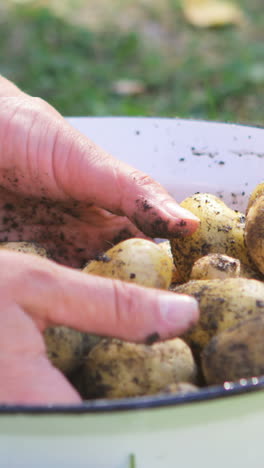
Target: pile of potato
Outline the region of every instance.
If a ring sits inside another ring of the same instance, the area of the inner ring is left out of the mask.
[[[200,225],[196,232],[187,238],[178,237],[158,244],[142,239],[130,239],[120,243],[87,264],[83,271],[87,273],[129,281],[148,287],[167,289],[196,298],[200,308],[200,318],[197,324],[181,337],[161,342],[138,344],[90,335],[64,327],[50,327],[44,334],[49,358],[69,379],[85,399],[96,398],[118,398],[161,393],[185,393],[197,391],[199,386],[223,383],[264,374],[264,190],[264,183],[257,186],[250,198],[245,215],[228,207],[215,195],[198,193],[184,200],[180,205],[199,217]],[[34,253],[44,255],[43,251],[34,246]],[[6,243],[2,248],[15,248]]]
[[[200,227],[193,235],[185,239],[172,239],[171,244],[172,252],[181,284],[171,287],[175,292],[191,295],[197,299],[200,309],[200,319],[196,326],[182,337],[191,348],[206,384],[220,384],[226,381],[234,381],[264,374],[264,337],[263,333],[264,313],[264,184],[259,184],[251,195],[245,215],[229,208],[217,197],[207,194],[195,194],[182,202],[182,206],[190,210],[201,219]]]

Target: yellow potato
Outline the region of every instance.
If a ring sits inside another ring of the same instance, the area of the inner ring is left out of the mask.
[[[234,277],[241,277],[241,272],[240,261],[238,260],[223,254],[209,254],[209,255],[202,257],[195,262],[192,269],[190,277],[191,280],[212,279],[224,279]]]
[[[26,242],[20,241],[22,242],[17,242],[13,241],[15,242],[0,242],[0,249],[5,249],[18,252],[26,253],[30,254],[44,257],[48,257],[48,255],[46,249],[39,245],[33,242]]]
[[[204,256],[211,253],[221,253],[240,260],[243,264],[251,266],[254,269],[253,265],[246,248],[244,239],[245,221],[245,216],[241,213],[231,209],[222,201],[214,195],[206,194],[196,194],[182,201],[181,206],[187,209],[200,218],[200,226],[192,235],[185,238],[175,238],[171,240],[171,245],[174,262],[183,283],[189,280],[192,268],[195,261]]]
[[[184,395],[190,393],[195,393],[200,389],[197,386],[190,383],[184,382],[181,382],[177,383],[173,383],[168,385],[163,389],[159,392],[161,393],[170,394]]]
[[[250,207],[247,213],[246,220],[245,235],[245,239],[249,254],[259,271],[264,275],[264,195],[259,195],[254,201]]]
[[[81,366],[83,356],[87,354],[100,340],[101,338],[95,335],[92,335],[78,331],[74,329],[63,326],[54,326],[46,329],[44,333],[44,339],[46,346],[48,358],[49,358],[53,365],[66,375],[70,374]]]
[[[195,262],[193,266],[191,271],[190,280],[222,279],[231,278],[235,278],[239,277],[253,279],[263,280],[263,277],[261,273],[257,271],[252,269],[250,266],[242,264],[239,260],[228,256],[223,254],[209,254],[206,256],[202,257]]]
[[[198,301],[200,310],[200,317],[198,323],[190,330],[185,333],[182,338],[187,342],[192,349],[197,359],[200,357],[200,353],[214,335],[246,319],[264,314],[264,283],[253,279],[237,278],[230,278],[223,280],[202,280],[192,281],[174,288],[175,292],[192,296]]]
[[[264,194],[264,182],[259,184],[258,184],[252,192],[248,201],[248,204],[246,210],[246,215],[253,204],[259,197],[260,196]]]
[[[153,344],[154,345],[137,344],[116,340],[105,339],[95,347],[88,355],[84,363],[84,378],[85,382],[86,398],[116,398],[129,397],[141,395],[154,394],[163,389],[166,385],[183,381],[191,383],[195,383],[197,378],[197,369],[190,349],[186,343],[179,338],[175,339]]]
[[[164,250],[164,254],[169,256],[171,258],[172,262],[172,277],[171,281],[172,283],[176,283],[180,282],[180,279],[176,266],[174,265],[170,242],[171,241],[167,240],[158,244],[158,245],[163,252]]]
[[[264,281],[264,277],[262,273],[261,272],[256,269],[258,268],[252,269],[253,268],[248,265],[245,265],[241,263],[240,264],[240,277],[244,278],[260,280],[260,281]]]
[[[264,375],[264,316],[261,315],[242,322],[237,324],[233,327],[226,330],[214,337],[205,348],[202,354],[202,363],[203,373],[207,384],[220,384],[226,381],[235,381],[244,378],[249,378],[255,376]]]
[[[93,260],[84,268],[84,272],[101,276],[113,278],[135,283],[148,287],[167,289],[171,283],[173,264],[172,258],[155,243],[144,239],[133,238],[122,242],[110,249],[97,260]]]

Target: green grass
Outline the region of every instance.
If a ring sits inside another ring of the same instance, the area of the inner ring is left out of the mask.
[[[41,96],[52,104],[64,115],[110,115],[177,116],[241,122],[253,124],[263,124],[264,90],[264,13],[261,0],[239,1],[248,16],[248,23],[240,28],[227,28],[215,30],[197,30],[186,24],[182,17],[178,2],[171,0],[171,27],[165,40],[154,44],[139,32],[123,32],[110,24],[96,31],[72,24],[64,18],[58,17],[50,10],[27,5],[11,10],[0,17],[0,73],[14,81],[30,94]],[[146,92],[138,96],[117,96],[112,89],[113,83],[120,79],[137,79],[144,83]]]

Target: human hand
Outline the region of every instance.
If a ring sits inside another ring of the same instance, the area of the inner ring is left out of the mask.
[[[47,359],[42,332],[48,327],[59,324],[100,335],[115,336],[128,341],[144,342],[148,336],[158,333],[162,339],[181,333],[196,321],[198,314],[196,301],[190,297],[177,295],[166,291],[140,287],[133,284],[86,274],[39,257],[1,250],[0,255],[0,295],[1,299],[0,316],[0,341],[1,345],[0,362],[1,385],[0,390],[0,402],[8,403],[47,404],[79,403],[81,398],[68,381]]]
[[[0,241],[28,240],[38,242],[50,252],[53,258],[63,264],[78,267],[97,253],[107,249],[110,244],[131,236],[171,237],[191,233],[197,226],[198,220],[177,205],[162,187],[145,175],[111,157],[75,130],[50,106],[42,100],[29,97],[7,83],[11,92],[0,95]],[[62,324],[90,332],[143,342],[149,334],[157,331],[162,339],[179,334],[198,318],[196,301],[171,293],[141,288],[137,286],[107,279],[89,276],[45,260],[8,252],[1,252],[1,341],[2,352],[0,358],[1,379],[5,384],[0,391],[0,401],[11,402],[45,403],[50,402],[77,402],[81,399],[61,374],[51,366],[46,357],[42,333],[47,326],[54,324]]]
[[[198,220],[180,207],[175,202],[161,186],[142,173],[110,156],[70,126],[53,108],[43,101],[18,92],[15,96],[0,97],[0,241],[28,240],[38,242],[48,250],[53,258],[61,263],[78,267],[96,254],[106,250],[112,245],[125,238],[137,236],[166,237],[193,232],[197,226]]]

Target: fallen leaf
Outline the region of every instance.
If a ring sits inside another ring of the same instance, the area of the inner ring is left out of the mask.
[[[113,92],[114,92],[119,95],[129,96],[130,95],[136,95],[143,94],[146,90],[144,83],[138,80],[121,79],[123,80],[118,80],[113,83],[112,88]]]
[[[185,17],[188,22],[197,27],[205,28],[210,27],[219,27],[231,24],[241,24],[244,19],[244,15],[242,11],[239,6],[229,2],[218,0],[183,0],[183,12]]]

